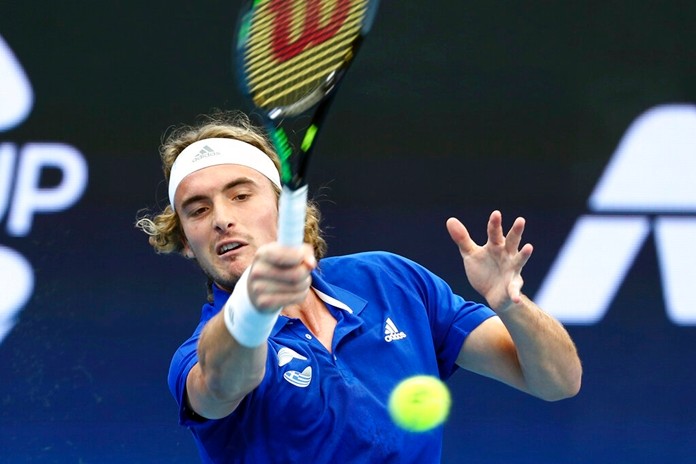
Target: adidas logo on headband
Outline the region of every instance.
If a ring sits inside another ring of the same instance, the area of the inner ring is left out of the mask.
[[[195,163],[201,159],[207,157],[212,156],[219,155],[219,152],[217,152],[207,145],[206,144],[190,162]]]
[[[197,141],[185,148],[177,158],[174,163],[171,170],[168,193],[171,206],[175,209],[174,201],[176,190],[183,179],[192,173],[211,166],[229,164],[245,166],[255,170],[262,174],[280,188],[281,186],[279,173],[274,163],[268,155],[254,146],[240,140],[225,138],[211,138]]]

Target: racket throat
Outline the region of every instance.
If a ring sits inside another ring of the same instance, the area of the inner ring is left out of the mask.
[[[340,74],[334,71],[326,78],[324,82],[315,89],[297,101],[288,105],[271,109],[268,114],[269,118],[274,121],[287,117],[294,117],[302,114],[319,103],[323,99],[329,95],[334,89],[337,81]]]
[[[300,246],[304,241],[304,234],[308,193],[308,187],[306,184],[294,190],[287,186],[283,186],[279,201],[278,236],[278,242],[285,246],[289,246],[293,247]]]

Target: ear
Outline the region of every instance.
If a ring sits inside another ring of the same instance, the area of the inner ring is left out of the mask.
[[[188,243],[185,239],[184,241],[183,248],[181,252],[182,255],[188,259],[193,259],[196,257],[195,256]]]

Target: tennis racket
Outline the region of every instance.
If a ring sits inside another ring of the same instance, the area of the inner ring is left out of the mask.
[[[364,37],[370,29],[378,4],[378,0],[255,0],[249,2],[241,12],[238,29],[235,59],[242,91],[261,114],[281,162],[281,181],[283,186],[279,202],[278,242],[287,246],[298,246],[303,243],[308,188],[305,178],[308,162],[314,148],[316,139],[339,83],[353,60]]]

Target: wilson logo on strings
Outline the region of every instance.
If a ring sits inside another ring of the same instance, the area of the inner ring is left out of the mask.
[[[292,9],[298,5],[291,1],[277,1],[269,3],[274,15],[272,46],[275,56],[279,62],[287,61],[293,58],[308,48],[316,46],[334,37],[346,21],[351,5],[350,0],[337,0],[332,9],[327,7],[326,3],[319,0],[309,0],[300,4],[306,9],[306,13],[303,17],[304,21],[301,28],[296,27],[293,23],[296,16]]]

